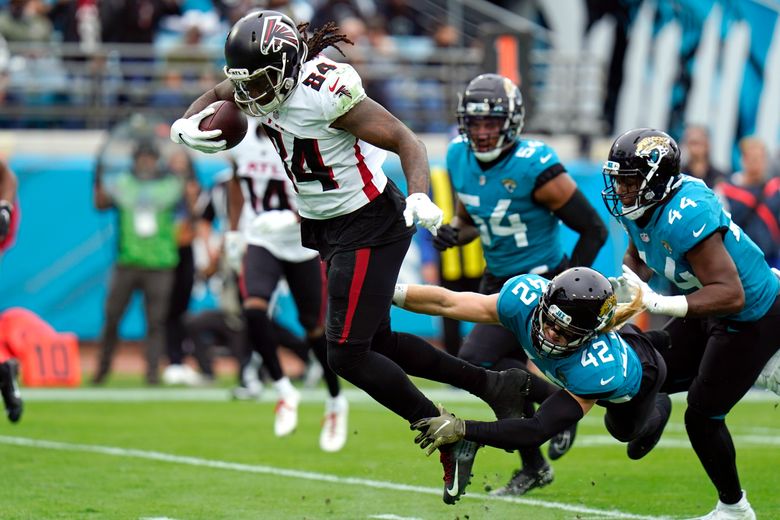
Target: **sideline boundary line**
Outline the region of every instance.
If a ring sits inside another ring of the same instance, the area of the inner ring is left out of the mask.
[[[299,479],[356,486],[441,496],[441,489],[352,477],[341,477],[329,474],[281,468],[263,465],[254,465],[170,454],[161,452],[97,445],[80,444],[0,435],[0,444],[62,451],[94,453],[111,456],[126,457],[215,469],[270,475]],[[507,497],[496,497],[481,493],[469,493],[463,495],[464,499],[494,500],[588,515],[593,515],[603,518],[615,518],[637,520],[666,520],[670,518],[627,513],[616,510],[605,510],[556,502],[525,498]]]

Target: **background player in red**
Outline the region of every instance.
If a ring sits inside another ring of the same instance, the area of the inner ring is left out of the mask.
[[[0,159],[0,255],[6,251],[14,242],[20,214],[16,197],[17,191],[17,178],[13,172],[8,166],[5,160]],[[11,351],[7,343],[0,337],[0,389],[8,418],[12,422],[17,422],[21,417],[23,405],[17,381],[19,370],[18,355]]]

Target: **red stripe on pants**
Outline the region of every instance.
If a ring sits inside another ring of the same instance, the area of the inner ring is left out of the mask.
[[[367,270],[371,251],[368,248],[360,249],[355,252],[355,263],[353,276],[349,291],[347,312],[342,334],[337,343],[342,344],[346,341],[350,331],[352,320],[356,310]]]

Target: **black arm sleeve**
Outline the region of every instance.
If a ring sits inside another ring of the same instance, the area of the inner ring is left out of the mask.
[[[570,265],[575,266],[591,266],[599,251],[606,241],[608,234],[605,224],[581,191],[577,189],[568,201],[554,213],[566,225],[579,234],[579,238],[573,250]]]
[[[531,447],[538,447],[558,433],[580,420],[584,414],[581,406],[566,390],[560,390],[549,397],[541,404],[533,417],[518,419],[505,419],[492,422],[471,421],[467,419],[465,439],[486,445],[509,450]]]

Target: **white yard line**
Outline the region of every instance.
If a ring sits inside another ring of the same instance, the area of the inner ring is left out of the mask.
[[[132,388],[122,389],[100,388],[22,388],[23,399],[31,401],[128,401],[227,401],[232,399],[227,388]],[[451,403],[481,403],[480,399],[465,391],[448,389],[421,389],[433,401]],[[780,403],[780,396],[765,390],[753,389],[742,400],[749,402],[771,402]],[[301,389],[303,401],[324,402],[327,393],[325,389]],[[350,402],[372,402],[373,400],[363,391],[352,388],[344,390],[344,394]],[[271,402],[276,400],[275,391],[267,390],[261,397],[262,402]],[[676,403],[684,403],[685,394],[674,394],[671,399]]]
[[[96,445],[80,444],[6,436],[0,436],[0,444],[64,451],[94,453],[111,456],[134,458],[216,469],[258,474],[264,474],[301,480],[300,479],[361,487],[365,487],[412,493],[417,493],[440,496],[442,492],[440,488],[434,488],[408,485],[391,482],[349,477],[342,477],[328,474],[288,469],[262,465],[253,465],[169,454],[160,452]],[[467,499],[493,500],[563,511],[602,518],[614,518],[638,520],[664,520],[668,518],[633,514],[615,510],[605,510],[551,501],[524,498],[506,497],[494,497],[486,494],[470,492],[463,497]]]
[[[425,520],[418,517],[405,517],[393,514],[379,514],[377,515],[371,515],[367,517],[373,519],[386,520]]]

